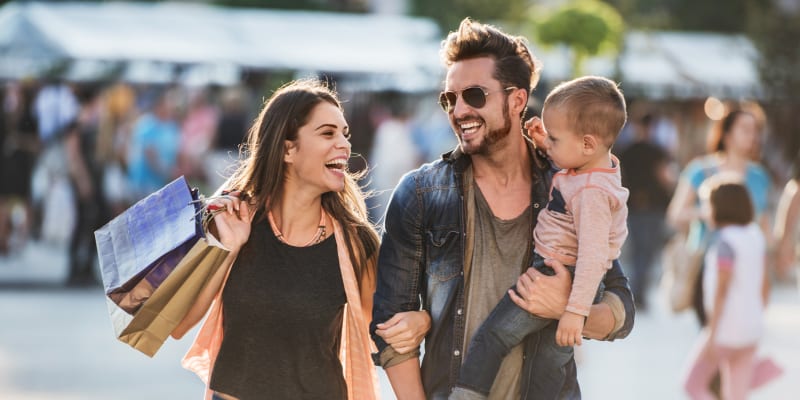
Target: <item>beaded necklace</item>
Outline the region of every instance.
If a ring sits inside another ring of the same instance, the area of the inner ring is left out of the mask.
[[[317,231],[314,235],[309,242],[299,247],[307,247],[312,245],[317,244],[324,240],[326,236],[326,232],[325,217],[324,209],[321,208],[321,216]],[[284,238],[282,233],[277,226],[274,219],[271,209],[268,213],[268,219],[271,227],[278,240],[285,244],[290,245]]]

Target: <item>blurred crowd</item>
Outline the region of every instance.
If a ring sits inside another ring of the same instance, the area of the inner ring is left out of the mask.
[[[248,85],[222,86],[152,85],[125,83],[84,84],[54,80],[6,82],[0,95],[0,167],[0,257],[22,247],[29,238],[68,245],[70,256],[70,284],[95,283],[93,231],[140,199],[181,175],[206,195],[216,190],[235,167],[242,143],[265,93]],[[631,106],[629,120],[614,150],[621,160],[624,184],[630,191],[628,224],[631,232],[623,256],[639,308],[647,308],[648,288],[655,286],[662,246],[674,232],[686,229],[701,216],[688,211],[699,205],[696,194],[698,165],[745,173],[755,200],[758,222],[768,240],[770,263],[779,279],[788,279],[793,273],[797,204],[797,167],[789,178],[762,163],[768,128],[762,112],[749,103],[743,103],[753,123],[726,122],[726,116],[700,116],[707,124],[682,133],[687,124],[661,108],[642,102]],[[405,93],[391,90],[365,93],[340,88],[348,102],[345,107],[354,136],[351,169],[370,171],[362,182],[373,194],[368,200],[372,222],[379,224],[392,190],[403,174],[455,147],[456,141],[445,115],[436,108],[433,93]],[[708,130],[706,151],[698,150],[697,130]],[[727,105],[727,116],[738,107]]]
[[[96,255],[93,232],[136,202],[181,175],[203,194],[210,194],[223,183],[237,165],[240,148],[267,92],[246,84],[235,86],[200,86],[117,83],[80,83],[55,80],[25,80],[6,83],[0,92],[0,235],[0,257],[13,255],[31,239],[69,247],[69,285],[96,284],[98,279],[93,270]],[[443,114],[435,113],[436,103],[430,100],[430,107],[414,105],[414,95],[390,90],[375,92],[344,92],[351,101],[346,108],[354,136],[353,147],[358,156],[351,163],[351,169],[371,171],[363,182],[374,193],[370,203],[372,220],[378,222],[394,185],[403,173],[453,147],[456,143]]]
[[[2,177],[0,185],[0,255],[21,248],[29,237],[53,243],[68,243],[70,258],[69,284],[95,283],[92,267],[94,255],[93,231],[135,202],[182,174],[202,190],[220,184],[225,170],[236,158],[250,119],[250,94],[243,86],[226,88],[134,85],[122,82],[106,85],[29,80],[7,83],[2,90],[2,121],[0,128]]]

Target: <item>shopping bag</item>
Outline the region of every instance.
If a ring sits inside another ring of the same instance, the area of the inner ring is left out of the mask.
[[[200,207],[197,190],[191,190],[182,175],[161,189],[138,202],[95,232],[100,268],[106,295],[123,310],[133,315],[144,302],[159,286],[175,268],[181,259],[203,235],[201,224]]]
[[[660,285],[661,290],[666,296],[668,305],[673,312],[679,312],[690,309],[693,303],[694,291],[701,270],[706,244],[693,248],[687,244],[687,235],[681,232],[676,232],[663,248],[662,253],[662,262],[663,270]]]
[[[133,316],[128,314],[108,297],[107,302],[117,338],[123,342],[151,357],[155,354],[192,307],[204,287],[227,257],[228,252],[212,235],[208,235],[196,241],[188,252],[163,282],[142,305]]]

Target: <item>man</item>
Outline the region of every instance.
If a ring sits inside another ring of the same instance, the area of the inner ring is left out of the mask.
[[[375,361],[384,367],[398,399],[446,399],[455,384],[465,348],[474,332],[514,282],[522,299],[515,301],[523,308],[542,317],[556,319],[564,312],[571,281],[564,266],[553,262],[555,276],[546,276],[534,270],[520,275],[529,265],[532,248],[532,228],[539,210],[546,205],[552,171],[546,161],[522,135],[522,121],[530,92],[538,81],[539,71],[522,38],[509,36],[494,27],[466,20],[443,43],[442,53],[447,70],[445,90],[440,98],[460,145],[441,159],[406,175],[397,186],[388,207],[378,265],[378,279],[371,330],[379,350]],[[552,348],[556,354],[543,354],[537,343],[543,340],[554,341],[555,325],[530,336],[507,356],[493,385],[490,399],[580,398],[572,347]],[[583,332],[586,337],[609,340],[627,336],[633,325],[633,298],[617,262],[604,278],[606,291],[602,302],[593,306]],[[418,360],[419,330],[425,331],[426,350],[421,369]],[[418,318],[420,306],[430,314],[430,328]]]
[[[644,310],[647,306],[648,288],[654,261],[662,248],[666,237],[665,214],[677,179],[669,153],[651,139],[655,120],[651,114],[645,114],[634,126],[634,138],[632,143],[620,151],[619,157],[622,168],[622,183],[629,191],[628,206],[629,212],[628,216],[629,242],[631,253],[631,263],[629,271],[632,290],[637,310]]]

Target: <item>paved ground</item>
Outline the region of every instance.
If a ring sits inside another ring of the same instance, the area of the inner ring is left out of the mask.
[[[63,249],[34,243],[12,257],[0,258],[0,395],[0,399],[26,400],[163,399],[199,399],[203,390],[202,382],[179,366],[179,360],[191,340],[168,341],[155,357],[150,359],[114,339],[101,288],[67,289],[61,287],[65,274],[65,259]],[[697,326],[690,314],[672,316],[657,303],[653,310],[638,316],[635,330],[627,340],[610,343],[589,342],[580,349],[579,360],[580,381],[586,399],[672,400],[684,398],[678,383],[685,359],[697,332]],[[796,399],[800,378],[800,301],[796,287],[782,286],[774,290],[768,314],[768,332],[761,352],[773,356],[786,370],[785,377],[753,394],[752,399]],[[381,375],[383,398],[394,399],[386,379]]]

